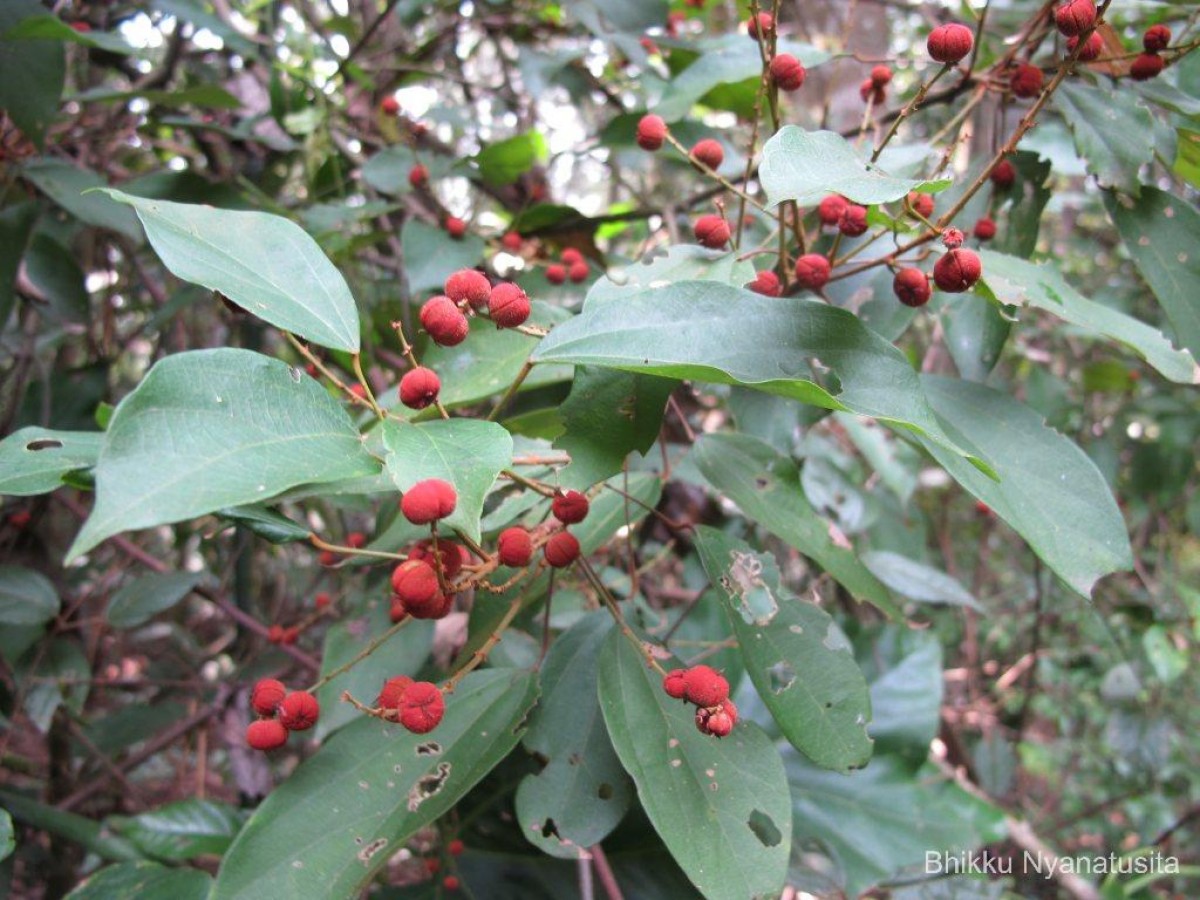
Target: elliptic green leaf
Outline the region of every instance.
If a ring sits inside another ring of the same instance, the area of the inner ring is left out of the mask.
[[[747,386],[833,410],[850,410],[923,435],[987,470],[987,464],[944,433],[923,397],[917,375],[898,349],[865,327],[852,312],[799,297],[773,298],[713,282],[679,282],[629,295],[618,303],[589,304],[581,315],[558,326],[543,340],[532,356],[535,363],[568,362],[670,377]],[[813,367],[829,371],[819,381]]]
[[[785,880],[792,828],[787,786],[778,751],[757,725],[742,719],[726,739],[700,734],[694,723],[694,707],[666,695],[659,677],[620,631],[611,630],[600,656],[599,696],[608,730],[623,766],[634,780],[644,810],[674,858],[708,900],[739,900],[779,892]]]
[[[899,200],[913,190],[941,189],[948,181],[925,181],[893,177],[877,166],[866,161],[846,139],[831,131],[806,131],[796,126],[785,126],[764,144],[759,177],[772,207],[786,200],[794,200],[801,206],[815,205],[827,194],[837,193],[856,203],[871,205]]]
[[[489,145],[480,151],[474,158],[485,182],[498,186],[512,184],[533,167],[546,159],[548,151],[545,137],[538,132],[533,131],[511,137]]]
[[[598,656],[614,622],[606,609],[587,615],[553,643],[542,668],[543,693],[523,742],[527,750],[548,761],[539,774],[527,776],[520,784],[515,799],[516,818],[522,834],[535,846],[552,856],[574,859],[585,855],[588,848],[602,841],[617,825],[630,807],[634,789],[609,740],[597,697]]]
[[[94,467],[104,438],[100,432],[61,432],[30,426],[13,433],[0,442],[0,495],[25,496],[46,493],[61,486],[63,476],[72,471]]]
[[[979,384],[938,376],[922,376],[922,382],[933,406],[949,431],[961,434],[995,462],[1000,480],[991,480],[929,440],[921,440],[932,455],[962,485],[1023,536],[1038,556],[1080,595],[1089,596],[1094,582],[1107,574],[1132,568],[1132,554],[1123,518],[1101,473],[1081,449],[1044,423],[1042,416],[1007,395]]]
[[[1103,187],[1115,188],[1124,193],[1136,196],[1140,191],[1139,168],[1153,160],[1153,142],[1147,138],[1154,131],[1154,119],[1135,93],[1115,91],[1069,78],[1059,86],[1052,101],[1073,133],[1077,152],[1087,161],[1089,170]]]
[[[27,161],[20,173],[66,211],[84,223],[118,232],[139,243],[142,241],[142,231],[134,214],[129,210],[123,208],[101,192],[91,190],[97,188],[106,188],[107,184],[99,174],[57,159],[45,158]]]
[[[739,259],[736,253],[707,249],[696,245],[681,244],[668,247],[665,252],[649,254],[640,261],[621,266],[610,266],[606,273],[591,286],[586,297],[586,306],[591,308],[605,301],[622,298],[667,283],[682,281],[716,281],[735,287],[742,287],[756,278],[756,271],[750,262]]]
[[[1177,335],[1177,343],[1196,359],[1200,358],[1200,253],[1196,253],[1196,239],[1200,232],[1200,211],[1177,195],[1146,185],[1136,203],[1127,203],[1111,194],[1105,197],[1106,207],[1141,275],[1159,300]]]
[[[1107,306],[1085,298],[1067,283],[1058,269],[1049,263],[1037,264],[1014,257],[984,250],[980,252],[986,287],[1001,302],[1012,305],[1026,304],[1051,313],[1068,322],[1127,346],[1168,379],[1177,383],[1200,383],[1200,367],[1187,351],[1175,349],[1159,330]],[[1193,301],[1183,300],[1180,305]]]
[[[165,861],[182,861],[205,855],[220,855],[225,852],[242,825],[245,815],[235,807],[196,798],[190,798],[130,817],[114,816],[106,820],[107,826],[130,841],[148,856]]]
[[[197,869],[169,867],[149,862],[128,862],[106,867],[90,876],[67,896],[67,900],[110,900],[117,897],[134,898],[141,900],[206,900],[213,885],[211,876]]]
[[[56,114],[65,79],[65,53],[62,44],[56,41],[12,39],[3,36],[0,40],[0,109],[4,109],[24,135],[38,147],[42,146],[44,133]],[[45,14],[46,8],[35,0],[6,0],[0,6],[0,36],[26,19]]]
[[[480,538],[479,524],[485,498],[500,472],[512,464],[512,438],[503,427],[495,423],[474,419],[459,418],[414,424],[389,420],[381,426],[384,445],[387,449],[386,470],[402,493],[419,481],[435,478],[451,483],[459,494],[455,512],[440,523],[446,529],[459,528],[477,542]]]
[[[471,232],[460,239],[451,238],[445,230],[431,226],[415,218],[408,218],[401,231],[401,241],[405,264],[405,273],[410,294],[420,295],[432,292],[440,293],[447,277],[458,269],[474,267],[483,258],[485,246],[483,239]]]
[[[127,584],[114,594],[106,611],[106,617],[110,625],[116,628],[131,628],[141,625],[155,615],[172,607],[185,597],[202,579],[202,574],[194,572],[167,572],[142,576]]]
[[[95,30],[84,32],[78,31],[56,16],[47,14],[27,18],[3,34],[4,40],[35,40],[46,39],[74,43],[119,54],[129,54],[133,52],[133,48],[117,34]]]
[[[6,859],[13,851],[16,845],[12,820],[10,815],[6,810],[0,809],[0,861]]]
[[[104,859],[115,860],[139,860],[145,858],[130,842],[109,832],[97,821],[84,816],[60,810],[11,791],[0,789],[0,803],[14,819],[38,829],[62,836]],[[88,677],[86,666],[83,677]]]
[[[224,348],[181,353],[161,360],[114,411],[95,470],[97,494],[92,513],[69,551],[72,560],[116,532],[181,521],[230,506],[268,499],[290,487],[374,474],[378,465],[367,453],[346,411],[318,383],[279,361],[241,349]]]
[[[413,833],[438,819],[510,752],[524,732],[521,724],[537,695],[537,681],[528,671],[488,670],[470,673],[447,700],[445,717],[435,731],[422,736],[366,716],[341,730],[274,789],[239,834],[223,860],[211,900],[258,900],[265,896],[307,900],[334,900],[358,895]]]
[[[864,553],[861,560],[876,577],[894,591],[915,601],[937,604],[966,606],[979,611],[984,611],[973,596],[954,578],[930,566],[917,562],[897,553],[882,550]]]
[[[210,206],[141,198],[110,189],[107,194],[135,209],[156,252],[175,276],[219,292],[252,314],[298,336],[333,349],[358,352],[360,344],[358,311],[345,280],[310,236],[291,220],[263,212],[217,209]]]
[[[811,506],[801,487],[799,473],[794,462],[761,440],[744,434],[709,434],[701,437],[694,446],[691,457],[704,476],[715,489],[727,495],[748,518],[815,561],[858,599],[871,603],[890,617],[901,617],[900,611],[886,589],[859,560],[847,538],[840,534],[834,525]]]
[[[785,737],[819,766],[844,772],[863,767],[871,757],[872,743],[866,731],[871,712],[867,683],[854,658],[849,640],[829,615],[814,604],[796,597],[781,587],[778,568],[772,555],[755,552],[748,544],[703,525],[696,530],[697,548],[710,581],[717,586],[751,680]]]
[[[43,574],[23,567],[6,565],[0,567],[0,623],[9,626],[33,626],[40,625],[54,618],[60,610],[60,601],[54,585]]]

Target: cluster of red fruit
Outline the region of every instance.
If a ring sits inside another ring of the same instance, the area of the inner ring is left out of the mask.
[[[461,269],[450,275],[444,283],[444,293],[427,300],[419,312],[421,324],[434,342],[442,346],[454,346],[465,340],[469,332],[468,315],[478,315],[486,311],[498,328],[515,328],[525,323],[531,312],[530,299],[523,289],[511,282],[501,282],[493,287],[487,276],[475,269]],[[412,390],[409,395],[419,399],[429,396],[427,383],[425,389],[420,391]],[[427,370],[420,377],[427,382],[432,373]],[[414,405],[404,400],[403,381],[400,399],[408,405]],[[432,398],[423,401],[427,406],[436,396],[436,386]]]
[[[580,283],[586,280],[590,273],[590,267],[579,251],[573,248],[568,248],[562,251],[559,263],[550,264],[546,270],[546,277],[549,282],[556,285],[562,285],[568,278],[573,283]]]
[[[563,568],[572,564],[580,555],[581,547],[577,538],[566,530],[566,526],[582,522],[589,513],[589,502],[586,496],[576,491],[558,492],[552,499],[551,510],[553,517],[564,527],[560,530],[550,526],[551,532],[543,546],[543,556],[546,564],[554,568]],[[519,526],[513,526],[502,531],[498,537],[497,551],[500,564],[514,568],[523,568],[531,562],[536,543],[542,536]]]
[[[416,681],[407,676],[396,676],[386,680],[375,702],[378,717],[390,722],[397,722],[411,733],[425,734],[436,728],[443,718],[445,710],[443,694],[437,685],[430,682]]]
[[[686,669],[677,669],[667,673],[663,680],[663,689],[670,697],[694,704],[697,708],[695,722],[699,731],[720,738],[730,734],[738,718],[736,706],[729,698],[729,683],[721,674],[707,665],[699,665]]]
[[[275,679],[266,678],[258,681],[253,687],[250,700],[253,711],[260,717],[249,725],[246,732],[246,741],[251,748],[263,751],[275,750],[284,745],[291,731],[306,731],[315,725],[319,717],[319,705],[315,696],[305,691],[288,691],[283,683]]]

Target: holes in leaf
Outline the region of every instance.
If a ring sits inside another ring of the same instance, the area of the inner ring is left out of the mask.
[[[557,830],[556,824],[552,818],[548,818],[543,824],[540,831],[542,837],[547,839],[552,837],[558,840],[563,840]]]
[[[758,840],[766,847],[778,846],[782,839],[782,834],[771,817],[762,811],[756,809],[750,814],[747,824]]]
[[[26,450],[34,452],[49,449],[63,448],[62,442],[58,440],[50,438],[44,438],[31,441],[26,445]]]
[[[452,767],[449,763],[443,762],[438,764],[436,770],[421,777],[408,793],[407,807],[409,812],[415,812],[420,805],[426,800],[440,792],[449,776]]]
[[[597,792],[598,798],[602,800],[610,800],[614,795],[614,790],[612,785],[606,782],[599,784]]]
[[[435,756],[442,754],[442,747],[438,742],[434,741],[422,743],[416,746],[415,751],[417,756]]]
[[[789,689],[794,683],[796,679],[796,672],[793,666],[787,661],[780,661],[768,669],[768,676],[770,680],[770,688],[773,693],[779,694]]]

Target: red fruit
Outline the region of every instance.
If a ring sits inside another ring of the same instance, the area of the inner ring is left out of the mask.
[[[801,286],[815,291],[820,289],[828,282],[831,272],[831,264],[825,255],[814,253],[810,253],[802,256],[797,260],[795,270],[796,280]]]
[[[277,749],[285,744],[288,738],[288,731],[280,721],[275,719],[265,719],[251,722],[246,731],[246,742],[251,748],[265,752]]]
[[[686,695],[685,674],[685,670],[681,669],[676,669],[669,672],[664,676],[663,683],[664,692],[669,696],[675,699],[684,699]]]
[[[757,273],[756,278],[745,286],[750,290],[765,296],[776,297],[781,296],[782,288],[779,278],[773,271],[764,270]]]
[[[918,192],[909,192],[907,199],[912,210],[922,217],[928,219],[934,210],[935,201],[932,195]]]
[[[88,22],[82,21],[75,21],[70,23],[70,27],[78,33],[86,34],[91,32],[92,28]]]
[[[469,332],[469,324],[465,315],[449,297],[439,295],[430,299],[422,306],[419,316],[422,325],[434,342],[442,346],[454,346],[464,341]]]
[[[976,238],[982,241],[992,240],[995,236],[997,231],[996,223],[989,217],[984,216],[975,223],[973,233]]]
[[[732,723],[736,724],[738,717],[738,712],[733,700],[728,699],[722,703],[722,709],[731,719]]]
[[[438,479],[427,479],[416,484],[402,495],[401,512],[409,522],[416,525],[428,524],[451,515],[456,508],[457,494],[453,486],[445,481]]]
[[[944,64],[956,64],[971,52],[974,41],[973,33],[969,28],[959,23],[947,23],[932,30],[927,40],[927,49],[931,58]]]
[[[348,534],[346,538],[346,543],[350,548],[357,549],[362,548],[367,542],[365,534],[361,532],[355,531]]]
[[[387,679],[375,701],[375,707],[392,710],[398,710],[403,693],[415,681],[410,677],[402,675]]]
[[[583,261],[583,256],[581,252],[574,248],[566,248],[561,252],[560,260],[566,267]]]
[[[11,514],[8,518],[9,524],[14,528],[20,530],[28,526],[32,520],[32,513],[28,510],[19,510]]]
[[[1060,33],[1068,37],[1077,36],[1094,27],[1097,16],[1097,10],[1093,0],[1069,0],[1055,10],[1055,22]]]
[[[760,12],[757,16],[750,18],[747,22],[748,33],[751,38],[757,40],[765,40],[768,35],[775,30],[775,22],[773,17],[770,13]]]
[[[590,273],[590,268],[587,262],[581,260],[577,262],[572,263],[568,271],[568,276],[572,283],[580,283],[586,280]]]
[[[300,731],[307,730],[315,724],[319,717],[319,706],[316,696],[304,691],[295,691],[288,694],[281,704],[279,711],[279,721],[290,731]]]
[[[823,225],[837,226],[848,205],[848,201],[839,195],[828,195],[822,199],[818,207],[818,216]]]
[[[1136,81],[1144,81],[1152,79],[1159,75],[1164,67],[1164,61],[1159,55],[1152,53],[1143,53],[1136,58],[1131,65],[1129,74]]]
[[[465,849],[465,845],[463,841],[459,839],[454,839],[447,844],[447,852],[452,856],[456,857],[461,855]]]
[[[898,270],[893,281],[893,290],[898,299],[906,306],[915,307],[923,306],[930,298],[932,293],[927,276],[920,269],[913,267],[909,267]]]
[[[350,385],[349,390],[350,394],[359,399],[365,399],[366,395],[366,389],[361,383],[357,383]]]
[[[886,92],[884,88],[875,85],[869,77],[860,84],[859,94],[864,103],[869,102],[877,106],[886,103]]]
[[[870,72],[870,79],[874,87],[881,88],[889,84],[893,76],[891,69],[885,65],[875,65]]]
[[[1143,36],[1143,47],[1147,53],[1157,53],[1166,49],[1169,45],[1173,34],[1167,25],[1157,24],[1148,28]]]
[[[504,248],[512,252],[518,252],[521,248],[523,244],[523,240],[520,234],[514,231],[507,231],[501,239],[501,243]]]
[[[300,628],[297,626],[291,626],[284,629],[281,638],[281,643],[285,645],[294,645],[298,640],[300,633]]]
[[[944,254],[935,264],[933,272],[934,280],[939,289],[948,293],[958,293],[965,292],[981,277],[982,271],[981,260],[973,251],[965,249],[953,249]]]
[[[385,115],[394,116],[400,111],[400,105],[397,99],[390,95],[383,98],[380,104],[380,109]]]
[[[402,602],[398,598],[393,596],[391,599],[389,614],[390,621],[395,624],[402,620],[408,614]]]
[[[1103,39],[1098,32],[1093,31],[1088,37],[1083,49],[1078,54],[1077,61],[1090,62],[1098,58],[1103,49]],[[1067,45],[1068,54],[1074,53],[1079,41],[1079,36],[1068,38]]]
[[[426,167],[420,164],[416,164],[410,170],[408,174],[408,180],[412,188],[419,189],[427,186],[429,179],[429,173]]]
[[[424,862],[426,869],[430,875],[435,875],[440,871],[441,863],[439,859],[433,858],[427,858]]]
[[[961,230],[955,227],[949,227],[944,230],[941,236],[941,240],[944,246],[949,249],[954,249],[961,246],[965,240],[965,235]]]
[[[663,119],[656,115],[650,114],[643,117],[638,123],[636,137],[637,144],[643,149],[649,151],[655,151],[661,148],[667,135],[667,127]]]
[[[445,221],[444,225],[445,229],[453,239],[460,239],[465,235],[467,228],[465,221],[458,217],[450,216]]]
[[[726,737],[732,730],[735,721],[725,710],[723,706],[713,710],[701,708],[697,712],[695,718],[696,726],[702,733],[711,735],[718,738]]]
[[[701,245],[713,249],[723,248],[729,241],[731,234],[730,226],[721,216],[713,214],[706,214],[697,219],[694,225],[694,233],[697,240]]]
[[[403,405],[417,410],[426,408],[436,400],[440,389],[440,380],[435,372],[430,369],[419,366],[406,373],[401,379],[399,387],[399,396]]]
[[[322,610],[328,608],[332,602],[332,598],[330,594],[326,592],[320,592],[315,595],[314,600],[314,605],[317,610]]]
[[[399,708],[399,718],[401,725],[414,734],[424,734],[433,730],[442,720],[445,708],[443,695],[436,685],[429,682],[414,682],[401,693]]]
[[[552,500],[552,514],[562,523],[566,525],[579,523],[586,518],[589,510],[589,501],[585,495],[572,489],[564,493],[557,493]]]
[[[407,614],[418,620],[438,620],[446,617],[452,609],[453,603],[453,595],[437,592],[429,600],[411,602],[399,601]]]
[[[724,159],[724,151],[720,143],[713,139],[704,139],[697,142],[693,147],[689,156],[695,161],[699,162],[711,169],[718,170]]]
[[[283,683],[275,679],[265,678],[260,680],[254,685],[251,695],[251,706],[259,716],[272,716],[285,697],[287,692]]]
[[[550,264],[546,270],[546,277],[549,282],[556,285],[560,285],[565,282],[567,275],[565,267],[558,264]]]
[[[446,578],[453,578],[461,569],[464,563],[469,562],[470,556],[464,547],[447,540],[439,540],[437,554],[434,553],[432,540],[424,540],[419,542],[411,548],[407,556],[408,560],[423,561],[436,568],[440,566]]]
[[[281,625],[273,624],[268,629],[267,634],[267,638],[269,642],[278,644],[283,642],[284,629]]]
[[[774,82],[782,90],[790,92],[797,91],[803,86],[806,76],[806,70],[800,61],[791,54],[779,53],[771,60],[769,68],[770,74]]]
[[[1010,187],[1015,183],[1016,177],[1016,170],[1010,160],[1001,160],[992,170],[989,177],[995,186],[1002,189]]]
[[[431,564],[423,560],[415,560],[409,559],[397,565],[391,576],[392,591],[410,612],[412,604],[424,605],[429,603],[436,597],[440,590],[437,573]]]
[[[523,289],[511,282],[502,282],[493,289],[488,300],[488,307],[491,318],[498,328],[514,328],[524,323],[529,317],[531,310],[530,300]]]
[[[442,884],[445,890],[450,891],[455,891],[459,889],[460,885],[460,881],[456,876],[448,875],[444,877]]]
[[[544,547],[544,556],[548,564],[555,568],[565,568],[574,562],[580,554],[581,549],[578,541],[575,536],[563,530],[553,535]]]
[[[868,230],[867,217],[867,211],[864,207],[854,204],[848,204],[838,222],[839,229],[843,235],[854,237],[864,234]]]
[[[1039,67],[1026,63],[1020,63],[1010,77],[1010,88],[1014,96],[1025,99],[1036,97],[1042,91],[1044,75]]]
[[[976,512],[982,515],[989,516],[993,513],[991,509],[983,500],[977,500],[975,504]]]
[[[330,550],[322,550],[318,556],[318,561],[321,566],[331,566],[337,563],[338,559],[337,554]]]
[[[729,684],[721,674],[707,665],[698,665],[684,671],[685,696],[688,701],[698,706],[706,708],[716,707],[729,698]]]
[[[446,296],[456,304],[468,303],[474,310],[479,311],[486,307],[492,288],[490,281],[484,274],[474,269],[461,269],[450,275],[444,283],[444,291]]]
[[[504,530],[498,535],[498,555],[500,563],[510,567],[519,568],[527,566],[532,559],[533,547],[531,536],[527,530],[518,526],[514,526]]]

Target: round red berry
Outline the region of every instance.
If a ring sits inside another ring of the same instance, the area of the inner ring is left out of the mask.
[[[915,307],[920,307],[929,301],[932,291],[926,274],[918,268],[912,267],[907,267],[899,270],[893,278],[893,290],[898,299],[906,306]]]
[[[1163,71],[1164,63],[1162,57],[1154,53],[1142,53],[1131,64],[1129,75],[1136,81],[1146,81],[1156,77]]]
[[[285,744],[288,738],[288,730],[278,719],[262,719],[250,723],[246,731],[246,742],[251,748],[265,752],[277,749]]]
[[[555,495],[552,501],[552,515],[565,525],[575,524],[584,520],[587,516],[589,509],[589,501],[585,495],[572,489],[564,493],[560,492]]]
[[[931,194],[916,192],[910,192],[907,198],[909,204],[913,211],[922,217],[928,219],[934,210],[935,200]]]
[[[572,283],[581,283],[587,279],[590,273],[590,267],[586,261],[581,260],[571,264],[568,270],[568,276]]]
[[[867,211],[864,207],[854,204],[848,204],[844,210],[837,225],[843,235],[851,237],[861,236],[868,230]]]
[[[698,218],[693,227],[695,237],[700,244],[711,249],[719,249],[724,247],[728,242],[731,236],[730,226],[721,216],[713,214],[707,214]]]
[[[822,199],[818,206],[818,216],[823,225],[834,226],[838,225],[848,205],[848,201],[840,195],[828,195]]]
[[[491,318],[498,328],[512,328],[522,325],[529,317],[531,310],[530,300],[525,291],[512,282],[502,282],[493,288],[487,304]]]
[[[433,600],[440,590],[437,574],[432,565],[423,560],[415,560],[409,559],[396,566],[391,575],[391,584],[393,593],[405,606],[407,610],[411,604],[424,604]]]
[[[764,270],[757,273],[756,278],[745,286],[750,290],[763,296],[777,297],[781,295],[782,287],[778,276],[772,270]]]
[[[453,239],[460,239],[465,235],[467,228],[466,222],[459,217],[451,216],[445,220],[444,225],[445,229]]]
[[[436,728],[443,718],[445,707],[443,695],[436,685],[429,682],[413,682],[402,691],[398,706],[400,724],[410,732],[418,734],[425,734]]]
[[[573,265],[584,260],[582,253],[577,248],[569,247],[562,251],[560,258],[561,263],[567,266]]]
[[[448,891],[457,891],[460,886],[460,879],[453,875],[448,875],[443,878],[443,888]]]
[[[727,680],[716,670],[706,665],[697,665],[686,670],[684,674],[685,698],[690,702],[700,707],[709,708],[716,707],[729,697],[729,685]]]
[[[831,266],[827,257],[821,254],[812,253],[801,256],[796,262],[795,271],[796,280],[801,286],[815,291],[820,289],[828,282],[831,272]]]
[[[890,83],[893,77],[893,73],[889,67],[881,64],[873,67],[870,73],[870,80],[875,87],[883,87]]]
[[[507,250],[514,253],[519,252],[523,244],[523,239],[519,232],[513,231],[508,231],[501,237],[501,245]]]
[[[442,346],[454,346],[464,341],[469,332],[469,324],[466,317],[453,301],[446,296],[438,295],[429,300],[422,306],[419,316],[422,325],[433,341]]]
[[[954,249],[961,246],[965,240],[965,235],[961,230],[955,227],[948,227],[942,232],[941,239],[944,246],[949,249]]]
[[[686,697],[685,670],[681,669],[676,669],[669,672],[664,676],[663,683],[664,692],[669,696],[675,699],[683,699]]]
[[[412,677],[400,675],[387,679],[375,701],[375,707],[392,710],[398,710],[401,698],[408,686],[414,683]]]
[[[550,264],[546,270],[546,278],[551,284],[560,285],[566,281],[567,273],[566,269],[563,265],[557,264]]]
[[[799,90],[803,85],[806,78],[806,71],[803,65],[795,56],[785,53],[779,53],[772,59],[769,68],[770,74],[775,84],[782,90],[792,92]]]
[[[251,706],[259,716],[272,716],[285,697],[287,692],[283,683],[275,679],[265,678],[255,683],[251,695]]]
[[[399,387],[399,397],[404,406],[414,409],[424,409],[436,401],[440,388],[440,380],[433,370],[419,366],[403,374]]]
[[[447,852],[452,856],[456,857],[461,855],[465,849],[465,845],[463,841],[459,839],[453,839],[447,845]]]
[[[416,525],[428,524],[451,515],[456,508],[457,494],[453,486],[444,480],[436,479],[427,479],[416,484],[403,494],[401,501],[401,512],[409,522]]]
[[[1024,99],[1036,97],[1042,90],[1045,75],[1040,67],[1026,63],[1021,63],[1016,68],[1010,78],[1010,88],[1014,96]]]
[[[1088,37],[1083,47],[1076,56],[1077,60],[1084,62],[1090,62],[1096,60],[1100,55],[1104,47],[1103,40],[1099,32],[1093,31]],[[1079,37],[1075,36],[1068,39],[1066,47],[1068,54],[1074,53],[1079,43]]]
[[[868,77],[860,85],[859,91],[861,99],[865,103],[869,102],[876,106],[886,104],[886,92],[884,87],[878,86]]]
[[[426,167],[420,164],[416,164],[410,168],[408,175],[408,181],[413,188],[419,189],[424,187],[428,184],[429,178],[429,173]]]
[[[775,23],[773,16],[769,13],[765,12],[759,12],[756,17],[751,17],[747,22],[748,33],[751,38],[756,40],[765,39],[770,33],[774,31]]]
[[[650,114],[643,117],[638,123],[636,135],[636,142],[643,150],[654,151],[660,149],[664,142],[667,134],[667,127],[663,119],[656,115]]]
[[[295,691],[288,694],[281,703],[279,710],[279,721],[290,731],[300,731],[307,730],[317,723],[319,716],[319,706],[316,696],[304,691]]]
[[[284,627],[278,624],[272,624],[267,631],[267,638],[269,642],[277,644],[282,643],[284,634]]]
[[[580,556],[581,548],[575,536],[563,530],[553,535],[544,547],[544,556],[547,563],[553,568],[563,568],[572,564]]]
[[[332,598],[330,594],[326,592],[318,592],[314,598],[314,605],[317,610],[323,610],[330,606],[332,602]]]
[[[995,221],[989,217],[984,216],[980,218],[975,224],[973,230],[974,236],[981,241],[987,241],[992,239],[996,236],[997,228]]]
[[[468,303],[471,307],[479,311],[486,307],[492,288],[489,279],[482,273],[474,269],[460,269],[449,276],[444,283],[444,292],[447,297],[456,304]]]
[[[927,49],[931,58],[944,64],[956,64],[971,52],[974,42],[973,32],[967,27],[959,23],[947,23],[933,29],[927,39]]]
[[[704,139],[697,142],[693,147],[689,156],[694,160],[713,170],[719,169],[724,159],[724,151],[720,143],[713,139]]]
[[[453,578],[470,559],[469,553],[464,546],[445,540],[439,540],[436,555],[431,538],[419,542],[411,548],[407,556],[407,560],[416,560],[425,562],[436,568],[440,567],[447,578]]]
[[[992,170],[989,177],[995,186],[1002,189],[1010,187],[1015,183],[1017,174],[1014,166],[1010,161],[1005,159],[996,164]]]
[[[381,100],[380,109],[385,115],[394,116],[400,111],[400,105],[397,99],[393,95],[388,95]]]
[[[1143,36],[1143,47],[1147,53],[1157,53],[1168,48],[1172,37],[1172,32],[1168,26],[1161,24],[1157,24],[1148,28]]]
[[[1095,25],[1097,14],[1096,6],[1092,0],[1069,0],[1055,10],[1055,22],[1060,33],[1068,37],[1077,36],[1090,29]]]
[[[933,272],[934,281],[939,289],[948,293],[963,293],[978,281],[982,273],[981,261],[975,252],[965,249],[952,249],[943,255],[935,264]]]
[[[500,563],[510,567],[519,568],[527,566],[532,559],[533,551],[532,538],[527,530],[518,526],[513,526],[501,532],[498,537],[498,554]]]

